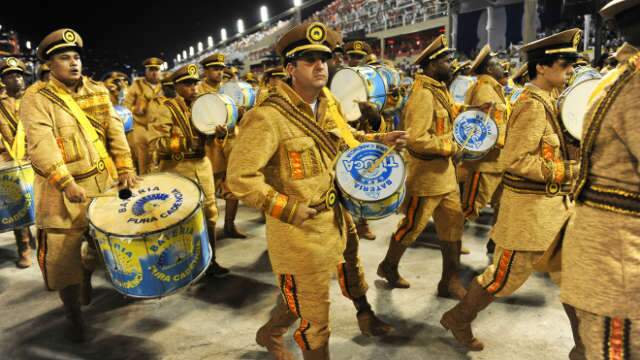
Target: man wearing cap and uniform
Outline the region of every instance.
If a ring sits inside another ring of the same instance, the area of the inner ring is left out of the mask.
[[[442,276],[437,288],[437,296],[462,298],[466,292],[458,277],[463,226],[463,215],[461,210],[459,190],[456,180],[455,168],[452,158],[458,151],[452,135],[452,123],[459,111],[447,89],[446,84],[451,75],[451,65],[453,49],[448,48],[445,36],[439,36],[420,54],[415,63],[423,68],[423,74],[417,74],[411,95],[404,109],[402,122],[409,136],[407,148],[407,195],[403,208],[404,215],[390,241],[388,250],[384,259],[379,265],[377,274],[386,279],[391,287],[408,288],[411,284],[399,275],[398,268],[399,262],[406,249],[413,244],[428,224],[429,219],[433,216],[442,254],[443,262]]]
[[[23,77],[26,72],[26,67],[24,63],[18,59],[10,57],[0,61],[0,80],[6,87],[6,95],[0,95],[0,157],[3,161],[12,162],[16,164],[28,163],[25,152],[26,142],[23,125],[19,119],[19,113],[20,103],[25,91],[25,82]],[[31,250],[35,248],[35,241],[29,227],[16,228],[13,230],[19,255],[19,259],[16,263],[18,268],[27,268],[32,265]]]
[[[576,162],[569,159],[566,143],[559,121],[555,100],[551,95],[552,89],[564,86],[576,58],[581,31],[575,28],[527,44],[521,48],[526,55],[529,63],[528,70],[531,80],[516,103],[509,119],[507,134],[501,156],[504,162],[503,191],[500,201],[501,210],[493,230],[493,236],[496,246],[493,262],[484,272],[473,280],[467,294],[457,305],[442,316],[441,323],[445,328],[451,330],[458,342],[475,351],[483,350],[484,345],[472,335],[471,324],[479,312],[488,306],[495,298],[508,296],[518,289],[536,269],[547,271],[556,283],[560,275],[557,269],[544,263],[544,255],[558,237],[568,218],[571,206],[569,193],[577,172]],[[575,313],[568,305],[565,309],[574,325]],[[574,334],[576,344],[580,343]]]
[[[268,96],[271,89],[275,87],[278,81],[286,79],[287,74],[282,66],[272,66],[274,67],[267,68],[262,75],[260,88],[257,95],[256,106],[260,105]]]
[[[365,59],[368,55],[372,53],[372,48],[367,42],[359,40],[355,40],[345,44],[344,50],[347,55],[347,62],[350,67],[360,66],[364,64]]]
[[[339,35],[320,22],[301,24],[291,29],[278,40],[276,47],[277,52],[283,59],[291,80],[278,82],[264,102],[245,114],[241,133],[231,154],[227,178],[229,188],[248,205],[263,210],[267,215],[267,244],[273,271],[277,276],[282,295],[269,321],[258,331],[256,340],[279,359],[293,359],[292,354],[286,350],[282,337],[298,317],[301,321],[293,336],[303,352],[304,359],[328,359],[329,317],[329,282],[337,267],[342,293],[355,302],[361,331],[366,334],[383,335],[390,331],[389,327],[375,317],[365,295],[367,288],[362,268],[357,257],[357,237],[352,224],[346,229],[350,218],[337,200],[333,182],[333,163],[344,140],[353,147],[357,144],[336,100],[326,87],[328,72],[326,63],[331,56],[331,50],[339,40]],[[356,136],[362,140],[382,140],[387,144],[404,145],[404,132]],[[351,243],[345,247],[345,236]]]
[[[134,128],[131,133],[132,144],[130,143],[138,171],[140,175],[148,173],[151,165],[151,152],[149,148],[148,127],[149,117],[147,112],[149,102],[161,92],[161,67],[164,62],[161,58],[152,57],[143,62],[145,69],[145,77],[134,80],[127,92],[124,104],[128,109],[132,111],[134,119]]]
[[[159,167],[160,171],[176,173],[189,178],[199,184],[204,194],[204,208],[207,221],[209,240],[213,253],[212,262],[208,271],[216,277],[223,277],[229,275],[229,270],[220,266],[217,262],[215,253],[216,241],[215,225],[217,220],[218,213],[216,205],[215,188],[211,164],[205,153],[205,143],[212,139],[197,131],[191,121],[191,104],[197,95],[196,86],[199,79],[198,65],[194,64],[188,64],[176,70],[171,77],[176,89],[177,95],[174,99],[166,99],[153,121],[153,125],[149,131],[150,146],[159,160]]]
[[[148,114],[149,120],[148,125],[148,129],[152,129],[156,121],[164,106],[164,102],[169,99],[173,99],[177,96],[174,84],[172,78],[172,73],[166,71],[162,76],[161,82],[162,91],[150,101],[148,108]],[[159,159],[157,157],[157,153],[151,149],[151,154],[152,160],[151,162],[150,173],[158,172]]]
[[[603,19],[613,19],[625,42],[624,51],[617,51],[619,65],[606,83],[599,87],[591,97],[583,128],[580,171],[575,191],[576,207],[563,240],[561,296],[562,301],[575,307],[579,320],[580,335],[586,349],[586,358],[595,360],[606,359],[640,359],[640,309],[638,302],[640,291],[640,178],[637,161],[640,156],[640,128],[638,124],[637,104],[640,100],[640,30],[637,20],[640,15],[640,0],[614,0],[600,10]]]
[[[47,290],[58,290],[68,319],[67,336],[74,342],[84,341],[84,326],[80,305],[90,303],[90,276],[96,264],[97,252],[83,240],[88,229],[87,217],[88,195],[101,193],[111,188],[116,178],[120,187],[134,187],[137,182],[129,148],[125,136],[122,123],[114,111],[107,91],[102,84],[82,76],[81,53],[83,42],[79,34],[70,29],[60,29],[46,36],[38,46],[38,58],[50,64],[51,76],[49,81],[26,93],[22,101],[19,117],[24,124],[31,163],[36,175],[34,184],[38,249],[38,259]]]

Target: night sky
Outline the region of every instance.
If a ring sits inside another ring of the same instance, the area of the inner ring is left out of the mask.
[[[22,48],[28,39],[36,48],[40,40],[50,32],[63,27],[69,27],[79,32],[85,43],[85,68],[97,78],[109,70],[126,70],[125,65],[131,65],[142,70],[141,62],[146,58],[152,56],[162,56],[170,65],[177,53],[196,45],[199,40],[207,47],[207,36],[212,35],[216,44],[220,41],[220,28],[225,27],[229,38],[236,33],[236,22],[238,18],[243,18],[246,30],[260,22],[259,8],[262,4],[268,6],[270,18],[292,7],[293,0],[174,1],[83,1],[68,0],[64,1],[3,1],[3,7],[0,13],[0,22],[3,31],[10,29],[18,31]]]

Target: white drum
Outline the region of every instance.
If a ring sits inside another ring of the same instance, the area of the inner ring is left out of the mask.
[[[223,84],[220,89],[220,94],[228,95],[238,107],[242,107],[248,109],[252,108],[255,104],[257,99],[257,94],[255,89],[249,84],[245,82],[239,81],[230,81]]]
[[[450,85],[449,89],[452,96],[455,102],[460,103],[464,103],[466,94],[469,89],[477,81],[476,77],[462,75],[458,75],[453,81]]]
[[[575,139],[580,141],[582,137],[582,129],[590,97],[599,84],[600,79],[583,80],[566,89],[558,99],[558,105],[562,122],[567,132]]]
[[[236,106],[232,99],[226,95],[214,93],[206,93],[197,97],[192,106],[192,121],[195,128],[200,132],[207,135],[214,134],[216,127],[222,125],[227,127],[227,131],[233,131],[238,119],[238,111]]]
[[[362,67],[342,68],[336,72],[331,82],[330,89],[332,93],[340,103],[347,121],[356,121],[362,116],[357,102],[369,102],[374,104],[379,111],[382,111],[386,102],[387,96],[386,82],[383,76],[372,67],[368,66],[360,66]]]
[[[488,116],[483,112],[476,110],[472,110],[461,113],[454,121],[453,126],[453,134],[455,142],[463,148],[463,160],[476,160],[481,158],[494,148],[498,138],[499,132],[496,121]]]

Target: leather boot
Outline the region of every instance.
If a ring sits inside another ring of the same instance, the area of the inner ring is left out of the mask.
[[[71,285],[59,291],[60,300],[62,300],[67,320],[65,327],[65,337],[72,342],[77,343],[85,342],[85,326],[81,310],[79,298],[80,296],[80,285]]]
[[[317,349],[308,351],[303,350],[303,359],[306,360],[330,360],[330,358],[328,346],[328,342],[321,347]]]
[[[387,253],[383,261],[379,265],[377,271],[377,275],[387,280],[390,286],[396,288],[409,288],[410,284],[407,280],[400,276],[398,269],[399,262],[406,249],[404,245],[396,241],[392,238],[390,241]]]
[[[369,240],[374,240],[376,239],[376,235],[370,230],[368,223],[366,219],[362,219],[357,223],[356,228],[359,238]]]
[[[21,269],[29,268],[32,264],[32,246],[31,248],[32,237],[29,228],[25,227],[26,228],[19,228],[13,230],[18,252],[19,258],[16,262],[16,266]]]
[[[572,331],[574,342],[574,346],[569,354],[569,360],[586,360],[585,348],[580,336],[579,331],[579,319],[573,306],[563,303],[563,307],[569,319]]]
[[[92,298],[92,287],[91,280],[93,272],[85,269],[83,272],[83,280],[81,286],[80,297],[80,301],[81,305],[86,306],[90,305]]]
[[[272,312],[271,317],[268,322],[259,329],[256,334],[256,343],[261,346],[266,347],[276,360],[294,360],[295,358],[292,353],[287,350],[284,344],[283,336],[287,333],[288,329],[297,319],[295,315],[289,311],[288,307],[284,303],[281,297],[279,297],[276,307]]]
[[[440,246],[442,255],[442,274],[441,279],[438,284],[437,293],[438,297],[455,298],[461,301],[466,294],[466,290],[460,280],[459,273],[460,263],[461,241],[453,242],[446,242],[442,241]]]
[[[239,231],[234,224],[238,209],[239,201],[234,199],[227,199],[226,202],[225,212],[224,237],[227,238],[243,239],[247,238],[246,234]]]
[[[482,342],[475,338],[472,332],[471,325],[472,321],[476,318],[478,313],[484,309],[495,299],[493,295],[488,292],[474,279],[469,290],[464,298],[452,309],[444,313],[440,321],[441,325],[446,329],[451,331],[455,338],[458,342],[472,351],[479,351],[483,350],[484,346]]]
[[[391,325],[386,323],[376,316],[372,309],[367,310],[363,311],[357,313],[357,318],[358,324],[362,334],[366,336],[384,336],[388,334],[394,330],[394,329]]]
[[[218,264],[216,260],[216,238],[215,225],[213,226],[209,226],[208,229],[209,242],[211,247],[212,253],[212,258],[210,266],[207,270],[207,274],[212,275],[217,278],[223,278],[229,275],[230,273],[229,269],[223,267]]]

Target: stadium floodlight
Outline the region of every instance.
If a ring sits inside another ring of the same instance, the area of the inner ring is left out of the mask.
[[[293,0],[293,3],[294,7],[298,7],[302,5],[302,0]]]
[[[237,22],[237,29],[240,34],[244,33],[245,28],[244,27],[244,23],[242,19],[238,19]]]
[[[184,49],[182,53],[182,57],[185,61],[187,58],[187,51],[185,50]]]
[[[212,48],[214,44],[213,39],[213,37],[212,36],[208,36],[207,41],[209,49],[210,48]]]
[[[29,50],[31,50],[31,43],[30,41],[26,41],[26,48]]]
[[[203,49],[203,44],[202,42],[198,42],[197,46],[198,52],[198,53],[202,53]]]
[[[177,57],[177,62],[181,62],[182,56],[181,58],[181,54],[178,54]]]
[[[189,48],[189,57],[193,57],[195,53],[194,48],[195,47],[191,46]]]
[[[268,13],[268,8],[264,5],[260,7],[260,18],[262,23],[267,22],[269,18]]]
[[[221,33],[221,37],[222,41],[223,42],[227,40],[227,32],[225,28],[222,28],[220,32]]]

